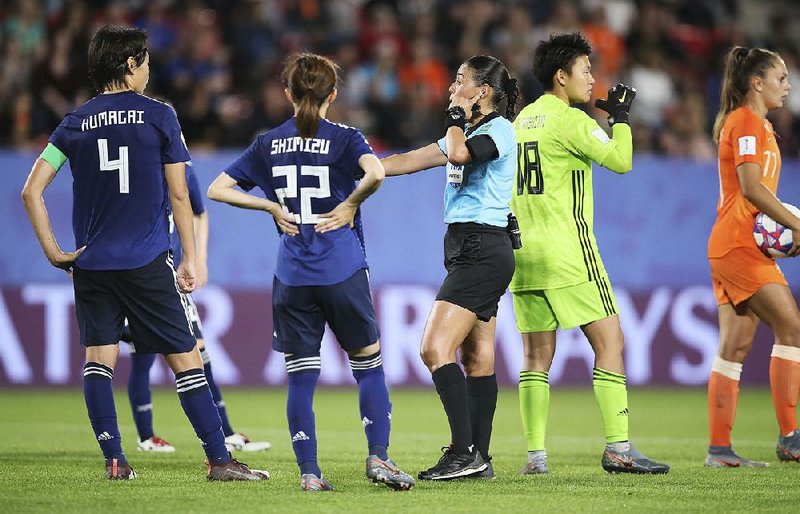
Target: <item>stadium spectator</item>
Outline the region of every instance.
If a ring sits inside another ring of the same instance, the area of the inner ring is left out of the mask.
[[[15,0],[0,17],[0,145],[40,147],[54,126],[41,113],[51,110],[52,95],[41,88],[31,89],[34,71],[48,67],[45,56],[54,54],[64,39],[57,34],[67,25],[72,36],[69,76],[79,77],[85,66],[85,35],[104,22],[127,23],[150,30],[153,78],[149,91],[172,101],[187,130],[187,141],[194,147],[246,146],[260,129],[264,106],[260,101],[264,81],[277,78],[284,55],[305,49],[333,56],[342,64],[343,95],[330,112],[332,119],[361,127],[381,147],[402,147],[427,141],[429,116],[424,116],[413,95],[402,94],[393,101],[374,104],[373,99],[352,97],[350,93],[363,91],[363,70],[374,69],[385,56],[374,51],[393,44],[395,70],[412,66],[414,41],[421,38],[433,41],[433,55],[452,73],[467,56],[483,53],[499,56],[518,79],[524,101],[534,101],[543,91],[529,71],[534,43],[549,36],[550,31],[582,28],[598,51],[593,63],[599,88],[623,79],[639,89],[641,106],[632,120],[637,151],[671,155],[674,141],[680,139],[671,117],[694,91],[706,91],[706,126],[690,131],[706,141],[698,146],[709,147],[711,122],[718,109],[719,67],[726,49],[735,44],[753,44],[744,34],[755,34],[763,46],[779,51],[790,68],[800,58],[797,32],[790,29],[798,17],[780,1],[730,0],[681,1],[641,0],[508,0],[493,2],[488,0],[401,2],[394,0],[368,0],[283,2],[272,0],[221,2],[217,0],[162,0],[155,2],[123,2]],[[789,100],[792,119],[775,126],[783,138],[791,127],[791,139],[800,140],[800,100]],[[68,81],[57,86],[60,96],[77,106],[87,85]],[[800,147],[781,143],[785,156],[800,156]],[[413,113],[420,123],[412,123],[397,113]],[[603,114],[585,107],[603,125]],[[340,58],[355,48],[352,62]],[[755,9],[766,15],[751,16]]]

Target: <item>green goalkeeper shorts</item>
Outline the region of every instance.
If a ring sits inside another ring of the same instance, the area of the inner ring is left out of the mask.
[[[556,289],[537,290],[514,292],[512,296],[518,330],[522,333],[552,331],[558,328],[567,329],[585,325],[617,314],[617,306],[607,276],[603,275],[598,280]]]

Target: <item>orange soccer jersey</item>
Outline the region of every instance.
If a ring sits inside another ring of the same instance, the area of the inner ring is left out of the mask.
[[[771,124],[743,106],[731,112],[724,122],[720,136],[718,166],[720,185],[720,193],[717,208],[717,218],[708,241],[708,256],[711,262],[713,284],[719,304],[731,302],[736,304],[750,297],[764,285],[774,282],[786,284],[782,274],[772,259],[764,255],[756,248],[753,236],[753,229],[758,211],[742,194],[736,169],[742,163],[751,162],[761,166],[761,183],[776,195],[782,161]]]

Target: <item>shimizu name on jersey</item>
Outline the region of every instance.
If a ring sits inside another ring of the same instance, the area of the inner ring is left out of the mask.
[[[276,139],[271,142],[271,149],[270,154],[273,155],[284,153],[297,152],[301,152],[323,154],[328,154],[330,147],[330,140],[314,138],[302,138],[296,135],[295,137]]]
[[[111,111],[104,111],[85,117],[82,121],[80,130],[85,131],[111,125],[140,124],[144,124],[144,110],[113,110]]]

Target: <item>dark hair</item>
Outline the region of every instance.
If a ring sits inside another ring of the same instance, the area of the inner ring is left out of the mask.
[[[591,55],[592,49],[587,40],[578,32],[562,34],[551,34],[548,41],[541,40],[535,48],[533,60],[533,73],[547,92],[554,89],[554,75],[560,68],[569,74],[578,57]]]
[[[88,48],[88,66],[89,76],[97,91],[101,92],[111,87],[124,87],[126,83],[125,77],[131,73],[128,67],[128,58],[132,56],[138,67],[144,62],[148,52],[146,47],[147,35],[143,29],[106,25],[97,31],[92,38]]]
[[[338,66],[328,58],[310,53],[301,53],[290,56],[286,63],[282,74],[282,78],[285,85],[290,90],[294,100],[298,104],[297,121],[298,133],[300,137],[307,138],[313,137],[317,131],[319,123],[319,108],[334,90],[338,80],[337,70]]]
[[[765,49],[736,46],[732,48],[726,57],[721,90],[720,107],[713,128],[713,139],[715,143],[719,142],[722,126],[727,115],[734,110],[744,105],[753,75],[764,78],[768,69],[776,64],[780,57],[777,53]]]
[[[488,84],[493,90],[492,103],[496,111],[501,101],[507,100],[505,117],[510,120],[514,118],[516,101],[519,95],[519,90],[516,79],[510,76],[506,67],[499,59],[491,56],[481,55],[470,57],[465,63],[468,68],[472,70],[474,82],[478,85]]]

